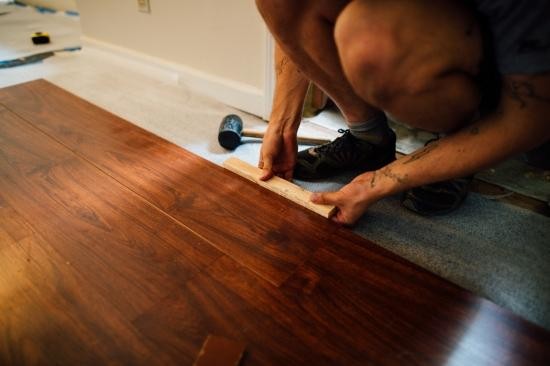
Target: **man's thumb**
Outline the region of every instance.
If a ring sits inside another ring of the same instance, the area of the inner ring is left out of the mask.
[[[260,175],[260,180],[267,180],[273,177],[273,172],[272,161],[271,157],[264,157],[263,160],[262,168],[263,172],[261,176]]]
[[[314,193],[310,196],[310,200],[314,203],[319,204],[332,205],[336,205],[336,200],[335,193],[337,192],[326,192],[324,193]]]

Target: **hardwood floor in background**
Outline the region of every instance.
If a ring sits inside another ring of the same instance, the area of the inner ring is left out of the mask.
[[[330,365],[334,364],[419,365],[463,364],[467,365],[550,364],[550,333],[434,275],[288,201],[210,163],[42,80],[0,90],[0,364],[192,364],[208,334],[246,342],[247,346],[242,365]]]

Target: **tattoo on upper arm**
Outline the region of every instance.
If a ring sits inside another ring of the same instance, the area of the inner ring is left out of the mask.
[[[408,164],[421,159],[428,154],[437,147],[439,146],[439,142],[432,142],[426,146],[422,149],[408,156],[408,159],[403,162],[404,165]]]
[[[550,103],[550,96],[540,95],[535,88],[535,85],[527,80],[511,79],[507,84],[506,88],[511,98],[515,100],[519,105],[520,108],[523,109],[527,107],[530,100],[535,100],[546,103]]]

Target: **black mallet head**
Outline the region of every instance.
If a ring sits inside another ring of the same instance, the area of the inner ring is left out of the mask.
[[[221,122],[219,129],[218,138],[219,144],[223,147],[227,149],[232,150],[236,149],[240,144],[241,140],[241,136],[243,128],[243,124],[242,119],[238,116],[234,114],[226,115]]]

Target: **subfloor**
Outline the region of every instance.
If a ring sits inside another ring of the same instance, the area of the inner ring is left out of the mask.
[[[463,207],[454,213],[445,217],[427,218],[418,217],[401,208],[398,197],[391,197],[373,206],[355,228],[355,232],[371,240],[397,254],[538,324],[550,329],[550,257],[550,220],[546,215],[546,201],[526,201],[507,191],[477,183],[482,194],[471,194]],[[230,156],[236,156],[253,164],[257,161],[260,144],[256,142],[245,143],[232,153],[223,149],[217,143],[217,129],[222,117],[230,113],[239,113],[247,126],[260,129],[265,127],[265,123],[256,117],[245,114],[193,93],[178,83],[178,75],[98,50],[85,47],[83,51],[60,53],[38,64],[0,70],[0,86],[7,86],[42,77],[83,98],[141,127],[215,163],[219,164]],[[328,182],[296,182],[312,190],[338,189],[351,178],[343,176]],[[329,110],[315,121],[328,128],[327,135],[334,135],[339,122],[327,117]],[[319,132],[315,126],[307,125],[303,127]],[[1,37],[6,34],[3,30],[0,34],[0,45],[4,44]],[[20,30],[21,24],[16,24],[12,31]]]

